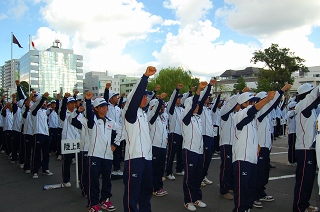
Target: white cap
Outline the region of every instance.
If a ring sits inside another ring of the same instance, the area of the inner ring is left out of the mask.
[[[248,92],[245,92],[243,93],[239,96],[237,101],[240,105],[243,104],[243,103],[248,101],[254,97],[252,93]]]
[[[93,102],[93,107],[95,107],[109,105],[109,103],[107,103],[105,99],[100,97],[96,98]]]
[[[257,93],[255,97],[259,98],[261,100],[267,97],[268,93],[264,91],[259,92],[258,95]]]
[[[127,102],[127,98],[123,98],[123,99],[122,103],[126,103]]]
[[[67,103],[71,102],[75,102],[76,100],[72,97],[68,97],[67,99]]]
[[[288,108],[290,109],[296,106],[297,102],[293,101],[288,104]]]
[[[312,84],[309,83],[305,83],[300,86],[299,87],[297,90],[299,95],[306,93],[310,91],[314,88]]]
[[[114,96],[118,96],[120,94],[118,93],[110,92],[109,95],[109,100]]]

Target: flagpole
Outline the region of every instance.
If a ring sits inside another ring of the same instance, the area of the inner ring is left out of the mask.
[[[30,34],[29,36],[29,52],[30,50]]]
[[[13,88],[13,82],[12,84],[13,73],[13,60],[12,62],[13,56],[13,32],[11,32],[11,61],[10,59],[11,67],[11,78],[10,82],[11,86],[11,91],[10,95],[11,95],[13,91],[12,92]]]

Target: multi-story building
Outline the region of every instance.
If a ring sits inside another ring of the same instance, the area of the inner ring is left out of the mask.
[[[85,92],[90,91],[92,92],[94,97],[100,96],[104,96],[103,95],[105,89],[105,85],[108,83],[111,83],[111,87],[110,90],[114,92],[120,93],[120,82],[118,78],[113,78],[112,76],[108,76],[108,71],[104,72],[98,72],[90,71],[92,72],[87,72],[85,75],[84,84],[84,88]]]
[[[125,75],[117,74],[119,75],[114,75],[114,79],[115,78],[120,80],[120,93],[125,93],[127,94],[132,91],[132,89],[137,82],[140,78],[138,77],[130,77]]]
[[[19,60],[15,59],[13,59],[5,62],[5,63],[1,68],[1,85],[3,89],[7,91],[8,95],[10,95],[16,91],[15,84],[15,80],[19,78]]]
[[[60,43],[57,40],[55,45],[52,46],[46,50],[30,50],[24,55],[20,59],[20,80],[28,82],[31,86],[35,90],[42,93],[47,92],[51,95],[55,93],[62,93],[68,92],[72,93],[74,90],[78,90],[81,95],[83,92],[83,56],[74,54],[73,50],[67,49],[63,49],[57,45]]]
[[[308,67],[309,71],[309,72],[304,73],[300,72],[294,74],[293,76],[295,79],[293,85],[291,89],[292,90],[296,91],[299,86],[304,83],[310,83],[314,85],[312,86],[318,86],[320,83],[320,66],[311,66],[313,67]]]

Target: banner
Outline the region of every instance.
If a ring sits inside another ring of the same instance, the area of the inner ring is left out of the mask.
[[[78,140],[61,140],[61,154],[65,154],[76,153],[80,152],[80,139],[76,139]]]

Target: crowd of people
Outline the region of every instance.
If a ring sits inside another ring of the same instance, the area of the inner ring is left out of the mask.
[[[217,80],[201,81],[197,88],[192,87],[188,93],[179,94],[184,84],[178,84],[171,94],[168,103],[164,101],[168,93],[156,93],[162,88],[158,85],[153,92],[147,91],[148,78],[156,73],[156,67],[149,66],[141,78],[127,96],[110,91],[111,83],[107,83],[103,97],[94,98],[91,92],[84,93],[84,99],[78,98],[78,91],[73,94],[65,93],[62,99],[58,93],[55,100],[47,101],[48,92],[42,94],[32,91],[27,99],[21,88],[20,81],[16,79],[17,94],[12,94],[12,99],[5,102],[5,96],[1,98],[0,135],[1,153],[6,154],[13,164],[18,163],[26,174],[30,174],[36,180],[40,169],[44,175],[53,175],[49,168],[49,154],[56,154],[56,159],[63,161],[62,165],[63,187],[70,187],[70,164],[75,163],[74,154],[61,154],[61,140],[80,140],[79,164],[79,178],[82,195],[88,199],[89,212],[96,212],[102,210],[113,211],[117,208],[111,203],[112,191],[111,175],[123,178],[124,186],[123,205],[124,211],[151,211],[151,195],[161,197],[169,194],[164,188],[163,179],[175,180],[175,175],[183,176],[184,205],[187,210],[194,211],[199,207],[203,208],[207,206],[202,200],[201,187],[212,184],[208,171],[213,154],[220,154],[221,161],[220,170],[220,193],[223,198],[234,201],[234,212],[250,211],[253,207],[263,208],[263,202],[271,202],[275,199],[265,191],[269,180],[270,155],[273,140],[288,133],[288,165],[296,167],[296,182],[294,190],[293,211],[318,211],[318,207],[310,206],[309,202],[316,171],[316,155],[315,150],[316,120],[319,113],[319,104],[320,88],[307,83],[300,86],[296,95],[287,100],[283,94],[291,88],[291,84],[286,84],[278,91],[260,92],[254,95],[248,87],[224,99],[219,94],[212,100],[211,90]],[[176,157],[176,168],[172,166]],[[123,172],[120,165],[123,160]]]

